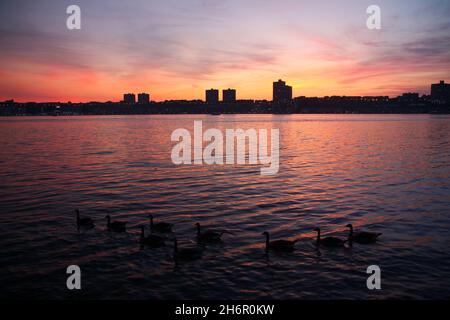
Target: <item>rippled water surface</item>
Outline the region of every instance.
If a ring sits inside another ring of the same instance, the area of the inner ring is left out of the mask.
[[[376,299],[397,298],[450,298],[450,117],[422,115],[295,115],[289,116],[252,115],[198,116],[39,117],[0,118],[0,266],[1,296],[31,298],[125,298],[132,299],[273,298],[277,299],[350,298]],[[175,166],[171,160],[171,132],[178,128],[186,128],[193,132],[193,120],[203,120],[204,127],[224,130],[228,128],[278,128],[280,132],[280,170],[278,175],[266,177],[259,174],[259,166]],[[233,235],[225,234],[223,244],[206,246],[202,260],[175,267],[172,257],[172,242],[168,240],[166,249],[141,249],[138,243],[139,225],[148,225],[149,212],[157,219],[172,222],[180,247],[195,246],[195,223],[199,222],[207,228],[228,229]],[[356,228],[383,232],[380,241],[374,245],[355,245],[340,249],[315,249],[313,227],[344,238],[346,223],[353,223]],[[272,238],[300,238],[294,253],[264,255],[263,231],[270,231]],[[82,272],[82,290],[73,294],[66,289],[66,267],[72,264],[80,265]],[[366,289],[366,267],[374,263],[382,269],[382,290],[374,292]],[[128,234],[111,234],[105,230],[105,214],[129,222]],[[97,221],[95,230],[76,230],[74,208]]]

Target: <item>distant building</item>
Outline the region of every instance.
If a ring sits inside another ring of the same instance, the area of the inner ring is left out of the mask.
[[[405,93],[401,96],[400,96],[398,100],[401,102],[409,103],[418,102],[419,100],[419,93]]]
[[[363,96],[362,99],[363,102],[375,102],[379,103],[383,102],[387,102],[389,101],[389,97],[387,96]]]
[[[9,99],[11,100],[6,100],[2,102],[0,102],[0,107],[12,107],[16,104],[13,99]]]
[[[229,103],[236,102],[236,90],[234,89],[229,89],[223,90],[223,102]]]
[[[438,84],[432,84],[431,87],[431,99],[433,102],[437,102],[441,103],[450,102],[450,84],[446,84],[444,81],[440,81],[440,83]]]
[[[278,102],[287,102],[292,100],[292,87],[287,85],[286,84],[285,82],[280,79],[276,82],[273,83],[273,102],[277,103]]]
[[[150,95],[146,93],[142,93],[138,94],[138,103],[141,104],[149,104],[150,102]]]
[[[218,104],[219,100],[219,90],[215,89],[208,89],[210,90],[206,90],[206,103],[211,104]]]
[[[125,94],[124,95],[123,102],[129,104],[134,104],[136,103],[136,99],[135,94],[131,93],[127,93]]]

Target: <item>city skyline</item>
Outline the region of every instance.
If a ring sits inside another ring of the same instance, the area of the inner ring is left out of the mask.
[[[216,104],[221,102],[226,103],[235,103],[241,101],[270,101],[276,103],[287,103],[299,98],[315,98],[338,97],[345,97],[350,98],[354,97],[365,98],[385,98],[390,99],[394,98],[411,99],[415,100],[421,97],[427,97],[432,101],[445,101],[446,103],[450,101],[450,84],[445,82],[445,80],[439,80],[439,82],[429,85],[429,91],[423,94],[416,92],[403,92],[393,98],[383,94],[377,95],[358,96],[336,95],[327,95],[319,97],[294,96],[292,92],[292,86],[280,79],[272,83],[272,99],[237,99],[237,93],[239,91],[235,88],[220,89],[216,88],[204,89],[204,99],[200,98],[196,99],[179,99],[159,101],[152,100],[153,93],[147,92],[149,91],[136,94],[131,92],[122,94],[122,99],[117,101],[128,105],[137,104],[148,104],[151,102],[178,101],[202,101],[208,104]],[[18,101],[13,98],[11,99],[5,99],[3,102],[13,101],[19,103],[35,102],[38,103],[64,103],[73,101]],[[89,103],[95,101],[77,102],[73,103]],[[114,102],[110,99],[102,102]]]
[[[118,100],[123,92],[151,92],[153,101],[203,99],[205,88],[237,88],[240,99],[271,100],[273,79],[282,78],[292,86],[293,96],[398,96],[405,92],[429,93],[429,84],[450,77],[450,27],[448,20],[450,5],[449,1],[377,1],[382,11],[382,30],[368,30],[366,24],[368,1],[349,1],[344,7],[338,0],[324,3],[284,0],[282,7],[270,1],[206,1],[160,2],[136,1],[126,6],[119,1],[109,1],[107,5],[89,1],[78,1],[82,11],[82,30],[66,30],[65,25],[67,4],[49,0],[37,2],[20,1],[3,1],[0,5],[0,36],[2,45],[0,76],[0,100],[12,99],[22,102],[74,101],[81,102]],[[16,12],[13,16],[6,12]]]

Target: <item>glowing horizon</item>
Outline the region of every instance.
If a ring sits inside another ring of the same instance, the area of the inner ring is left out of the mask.
[[[278,2],[262,0],[237,1],[199,0],[173,1],[135,1],[131,3],[115,0],[106,2],[81,0],[76,2],[82,9],[82,29],[78,31],[65,28],[67,1],[41,1],[7,0],[0,3],[0,33],[2,49],[0,53],[0,100],[13,99],[17,101],[56,102],[120,101],[124,93],[149,92],[153,101],[204,99],[205,88],[236,89],[238,99],[272,99],[272,82],[281,78],[293,87],[294,96],[358,95],[365,96],[396,96],[408,91],[429,94],[431,84],[450,79],[450,24],[448,20],[450,5],[448,1],[435,0],[431,1],[376,1],[382,10],[382,30],[370,30],[366,28],[366,9],[373,1],[347,1],[343,6],[341,1],[315,1],[284,0]]]

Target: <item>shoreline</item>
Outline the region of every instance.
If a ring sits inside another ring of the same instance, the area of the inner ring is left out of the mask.
[[[240,115],[276,115],[280,116],[303,115],[450,115],[450,112],[444,112],[434,113],[430,112],[414,113],[398,113],[400,112],[392,113],[316,113],[310,112],[312,113],[223,113],[219,114],[199,113],[116,113],[112,114],[108,113],[76,114],[61,114],[57,115],[53,114],[18,114],[0,115],[0,118],[23,117],[78,117],[101,116],[147,116],[170,115],[203,115],[215,117],[225,116]]]

